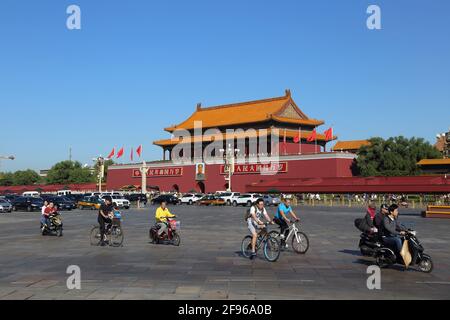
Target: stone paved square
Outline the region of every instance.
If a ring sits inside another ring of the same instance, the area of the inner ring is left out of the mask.
[[[302,229],[309,236],[311,245],[307,255],[298,255],[289,250],[282,253],[279,261],[272,263],[265,261],[261,254],[253,262],[240,255],[240,244],[247,231],[242,218],[245,208],[221,207],[178,206],[170,208],[181,220],[181,247],[149,244],[148,231],[154,220],[155,207],[148,207],[144,210],[133,209],[124,212],[123,226],[125,233],[124,246],[119,248],[90,246],[89,233],[96,220],[96,211],[81,211],[63,212],[65,231],[64,238],[42,237],[39,232],[39,213],[16,213],[0,215],[0,299],[166,299],[247,299],[409,299],[450,299],[450,220],[421,218],[418,210],[401,210],[401,221],[414,227],[428,254],[432,256],[436,269],[430,274],[425,274],[412,269],[406,271],[396,268],[382,269],[382,290],[369,291],[366,285],[367,278],[366,269],[375,261],[360,255],[358,249],[359,233],[353,225],[354,219],[363,215],[363,209],[340,207],[300,207],[296,209],[302,219]],[[66,286],[67,275],[66,270],[69,265],[76,265],[81,268],[82,290],[69,290]],[[273,215],[276,209],[270,208],[269,213]]]

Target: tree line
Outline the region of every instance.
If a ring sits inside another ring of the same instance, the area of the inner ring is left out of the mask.
[[[51,167],[51,168],[48,172],[46,177],[42,177],[35,171],[30,169],[13,172],[0,173],[0,186],[15,186],[41,184],[75,184],[92,183],[97,182],[98,172],[99,174],[99,168],[96,164],[93,169],[87,167],[83,167],[81,163],[77,161],[71,161],[67,160],[58,163]],[[105,163],[105,178],[107,174],[107,169],[109,165],[113,164],[113,160],[107,160]]]

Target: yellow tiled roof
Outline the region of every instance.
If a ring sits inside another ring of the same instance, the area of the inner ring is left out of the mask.
[[[421,166],[426,165],[450,165],[450,158],[446,158],[448,159],[423,159],[417,163],[417,164]]]
[[[323,124],[323,120],[309,119],[297,106],[291,97],[290,91],[286,89],[286,95],[281,97],[245,102],[240,103],[203,108],[199,105],[194,113],[185,121],[177,125],[165,128],[166,131],[172,132],[178,129],[183,129],[190,130],[194,129],[194,121],[202,121],[202,128],[207,128],[224,127],[243,124],[263,122],[271,119],[278,122],[287,122],[302,125],[300,124],[315,126]],[[295,118],[281,116],[282,112],[289,106],[293,106],[297,114]]]
[[[267,131],[259,130],[244,132],[237,132],[230,136],[223,134],[219,136],[210,135],[187,137],[183,139],[182,138],[158,140],[152,143],[159,146],[169,146],[176,145],[182,142],[185,143],[190,143],[203,142],[207,143],[215,141],[220,141],[230,139],[241,139],[251,137],[259,137],[266,136],[271,134],[273,129],[267,129]],[[290,139],[296,137],[298,134],[298,130],[286,130],[286,137]],[[304,141],[312,133],[307,131],[302,130],[301,134]],[[317,141],[325,141],[326,139],[324,134],[317,133]],[[281,129],[277,131],[279,136],[283,140],[285,130]],[[334,140],[336,137],[333,137]]]
[[[342,151],[353,150],[358,150],[360,147],[370,145],[370,142],[367,140],[353,140],[349,141],[338,141],[334,147],[331,149],[334,151],[339,151],[344,150]]]

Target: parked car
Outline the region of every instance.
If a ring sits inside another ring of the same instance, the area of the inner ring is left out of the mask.
[[[0,199],[0,212],[4,213],[7,212],[9,213],[12,212],[12,206],[10,202],[5,199]]]
[[[148,200],[146,196],[147,195],[140,193],[142,194],[131,194],[125,195],[125,199],[126,199],[131,202],[134,202],[141,201],[139,202],[145,205],[147,204]]]
[[[151,200],[151,203],[152,205],[159,204],[164,201],[168,202],[166,203],[168,204],[177,205],[180,203],[180,199],[170,194],[164,194],[166,195],[161,195]]]
[[[225,200],[227,206],[228,205],[232,205],[234,200],[236,200],[241,194],[237,192],[225,192],[219,195],[219,196]]]
[[[113,205],[118,207],[120,208],[129,209],[130,207],[130,201],[126,199],[122,196],[116,195],[112,195],[114,196],[104,196],[103,199],[104,199],[107,197],[111,197],[113,202]]]
[[[36,191],[27,191],[29,192],[25,192],[21,195],[24,197],[34,197],[38,198],[40,197],[40,193]]]
[[[24,210],[30,212],[36,211],[40,211],[43,206],[44,202],[42,198],[30,197],[19,197],[12,201],[12,210],[15,211]]]
[[[261,197],[261,195],[253,194],[244,194],[240,196],[233,200],[233,206],[243,205],[244,206],[250,206],[254,203],[255,203],[257,199]]]
[[[73,201],[67,197],[61,196],[55,198],[54,204],[58,206],[61,210],[69,210],[69,211],[77,208],[77,203]]]
[[[195,203],[203,197],[203,195],[201,194],[186,194],[180,198],[181,203],[183,204],[187,204],[191,205]]]
[[[84,198],[84,195],[82,194],[69,194],[64,197],[72,201],[76,204],[77,203],[82,199]]]
[[[8,194],[3,197],[8,201],[8,202],[13,203],[11,202],[19,197],[21,196],[14,194]]]
[[[277,206],[281,203],[281,199],[278,197],[271,195],[264,195],[263,198],[265,206]]]
[[[98,210],[103,202],[99,197],[93,196],[89,196],[91,197],[85,197],[78,202],[78,207],[80,210],[89,209],[94,210]]]
[[[222,206],[226,204],[225,200],[223,198],[213,195],[208,195],[197,201],[198,206],[199,205],[203,205],[210,206],[208,205],[218,206]]]

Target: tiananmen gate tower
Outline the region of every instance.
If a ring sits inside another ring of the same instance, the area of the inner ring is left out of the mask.
[[[351,167],[356,154],[346,152],[326,152],[326,144],[337,137],[327,137],[317,129],[326,122],[307,116],[297,105],[292,98],[290,90],[286,90],[284,96],[265,99],[204,108],[199,103],[192,115],[180,124],[168,126],[165,130],[174,137],[155,141],[154,145],[161,147],[163,154],[162,160],[146,163],[148,187],[162,191],[193,192],[201,192],[206,193],[227,190],[229,186],[227,180],[225,159],[212,151],[212,155],[216,156],[213,161],[209,161],[202,155],[211,142],[225,150],[231,144],[245,146],[238,152],[245,161],[235,163],[232,179],[232,191],[245,193],[250,184],[274,181],[282,179],[329,178],[353,177]],[[141,186],[143,163],[135,164],[117,164],[109,167],[107,189],[118,190],[128,186],[135,186],[138,190]],[[201,156],[181,154],[185,161],[175,161],[173,156],[177,147],[184,146],[194,148],[201,145]],[[277,152],[278,161],[274,163],[263,161],[271,157]],[[181,131],[189,133],[189,139],[178,137],[176,133]],[[225,134],[230,130],[234,131],[231,136]],[[250,138],[257,142],[256,146],[250,142]],[[201,131],[196,128],[196,124],[201,124]],[[266,173],[267,169],[271,171],[270,175]],[[254,161],[255,157],[262,161]],[[216,133],[210,134],[213,129]],[[276,141],[272,141],[275,135]]]

